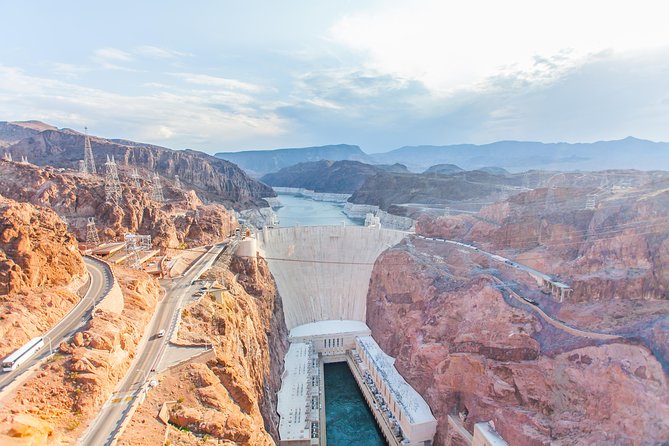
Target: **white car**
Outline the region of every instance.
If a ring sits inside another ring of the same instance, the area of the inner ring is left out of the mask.
[[[165,334],[165,330],[163,329],[161,329],[157,334],[156,336],[159,338],[165,337],[164,336]]]

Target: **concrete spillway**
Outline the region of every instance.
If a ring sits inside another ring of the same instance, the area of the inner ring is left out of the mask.
[[[405,232],[375,227],[347,226],[314,226],[265,229],[259,236],[260,249],[268,262],[283,301],[286,323],[289,330],[300,325],[325,320],[342,320],[366,321],[366,300],[373,264],[380,253],[399,242],[405,236]]]

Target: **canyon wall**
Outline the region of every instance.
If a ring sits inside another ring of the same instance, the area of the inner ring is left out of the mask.
[[[86,283],[87,277],[85,266],[74,236],[67,232],[67,225],[51,210],[8,199],[0,196],[0,358],[5,356],[31,339],[44,333],[74,306],[79,299],[75,292]]]
[[[591,302],[604,299],[665,299],[669,296],[669,182],[664,179],[638,187],[605,189],[595,188],[542,188],[519,194],[504,201],[484,207],[478,214],[436,217],[425,215],[418,220],[417,231],[421,234],[475,243],[482,248],[509,257],[567,282],[574,290],[570,302]]]
[[[284,357],[287,347],[287,333],[280,299],[265,261],[233,258],[229,269],[223,262],[217,262],[204,278],[218,281],[226,287],[222,300],[218,302],[206,296],[184,309],[178,340],[183,345],[207,343],[215,347],[215,356],[177,366],[159,375],[160,384],[149,392],[146,402],[139,408],[119,442],[120,445],[163,444],[166,438],[171,444],[190,445],[202,444],[202,437],[218,443],[254,446],[278,444],[276,394],[279,389]],[[163,403],[168,403],[169,428],[155,418]]]
[[[125,233],[130,232],[151,235],[154,246],[175,248],[197,246],[218,241],[228,236],[238,226],[235,216],[221,204],[203,204],[195,192],[178,189],[171,183],[163,183],[163,192],[167,201],[162,203],[151,199],[151,184],[145,180],[140,180],[140,188],[135,188],[131,181],[121,181],[122,200],[119,206],[105,201],[104,177],[88,175],[0,160],[0,193],[18,201],[26,202],[52,209],[59,215],[67,219],[68,228],[81,241],[85,241],[88,218],[94,216],[101,241],[122,240]]]
[[[185,187],[196,190],[204,198],[240,209],[266,205],[261,198],[276,196],[271,188],[251,178],[233,163],[194,150],[172,150],[162,147],[125,140],[113,140],[91,137],[92,149],[98,171],[104,173],[104,163],[107,156],[114,156],[119,166],[119,174],[126,177],[130,175],[134,166],[152,173],[148,176],[143,174],[143,178],[151,178],[153,171],[172,180],[177,174]],[[46,130],[10,145],[7,150],[17,162],[24,156],[32,163],[40,165],[49,165],[62,168],[78,169],[79,160],[83,160],[84,134],[65,129],[63,130]]]
[[[125,302],[122,314],[116,314],[99,309],[83,330],[74,334],[70,342],[61,344],[56,354],[43,363],[35,375],[26,381],[9,395],[0,409],[0,444],[11,446],[29,445],[75,444],[87,425],[95,416],[125,373],[135,355],[137,346],[144,333],[144,328],[150,319],[161,292],[157,280],[142,272],[123,268],[115,268],[115,274],[119,279]]]
[[[639,332],[628,336],[623,328],[609,332],[622,334],[619,340],[603,341],[587,336],[575,336],[548,323],[537,315],[533,305],[516,301],[493,278],[497,276],[507,283],[513,283],[517,292],[539,299],[523,273],[502,270],[484,256],[446,244],[410,238],[407,242],[388,250],[379,257],[371,278],[368,299],[367,323],[384,351],[396,358],[396,367],[411,385],[426,399],[439,423],[435,446],[461,444],[451,438],[447,418],[449,414],[457,419],[460,412],[466,418],[465,427],[471,432],[475,422],[491,420],[509,444],[522,446],[662,445],[669,437],[669,381],[661,363],[668,359],[638,341]],[[669,313],[666,304],[660,311],[666,317]]]

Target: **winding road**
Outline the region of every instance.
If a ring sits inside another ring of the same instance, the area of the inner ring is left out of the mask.
[[[551,325],[572,335],[577,336],[600,340],[621,340],[622,336],[584,330],[573,327],[553,317],[547,313],[537,305],[533,305],[508,286],[499,278],[486,274],[485,276],[496,283],[498,287],[504,288],[509,294],[514,299],[520,303],[527,309],[536,314]],[[478,253],[486,256],[509,267],[515,268],[534,275],[551,279],[548,275],[527,266],[498,255],[490,253],[472,245],[446,239],[416,235],[416,237],[424,240],[441,242],[458,246]]]
[[[128,371],[115,392],[111,395],[81,439],[79,445],[101,446],[113,444],[120,432],[124,422],[134,411],[136,400],[144,396],[145,387],[161,359],[167,344],[177,326],[178,315],[185,299],[193,294],[200,287],[192,282],[210,267],[226,247],[226,244],[217,244],[204,254],[178,279],[161,281],[166,291],[165,297],[157,306],[153,317],[143,339],[138,347],[136,356]],[[164,329],[165,337],[157,337],[156,333]]]
[[[66,340],[78,331],[82,329],[91,317],[92,310],[107,294],[111,289],[113,282],[112,272],[105,263],[92,257],[86,256],[84,262],[90,276],[90,285],[86,294],[68,314],[63,317],[60,322],[42,336],[45,342],[45,346],[29,360],[13,371],[0,375],[0,392],[4,390],[11,384],[15,384],[28,377],[31,373],[24,373],[51,355],[51,350],[58,347],[60,343]]]

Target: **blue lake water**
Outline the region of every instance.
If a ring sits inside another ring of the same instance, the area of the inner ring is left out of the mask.
[[[324,375],[326,418],[326,433],[328,446],[385,446],[386,443],[360,390],[346,362],[337,363],[324,364]]]
[[[336,225],[341,225],[343,221],[348,225],[362,225],[363,221],[350,219],[343,212],[343,204],[339,203],[316,201],[309,198],[288,194],[279,194],[278,197],[283,207],[274,210],[279,219],[279,226],[283,227],[292,226]]]

